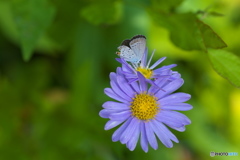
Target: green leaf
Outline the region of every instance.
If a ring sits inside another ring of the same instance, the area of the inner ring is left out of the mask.
[[[75,36],[80,23],[82,27],[83,23],[79,17],[79,10],[84,6],[85,2],[83,1],[75,0],[71,0],[71,2],[64,0],[56,0],[58,1],[54,1],[54,5],[57,9],[57,12],[54,19],[54,23],[52,23],[48,30],[48,34],[54,42],[58,45],[60,49],[64,51],[73,43],[74,39]]]
[[[169,30],[170,34],[170,38],[173,43],[177,46],[185,50],[199,50],[206,51],[208,47],[209,48],[217,49],[219,48],[223,48],[227,46],[223,40],[211,29],[211,27],[205,24],[197,18],[196,14],[192,13],[172,14],[165,14],[161,12],[158,12],[149,10],[151,15],[152,15],[154,22],[155,22],[159,25],[164,27]]]
[[[31,58],[32,54],[37,43],[42,34],[44,34],[47,28],[51,23],[53,19],[54,13],[54,8],[48,4],[47,0],[14,0],[12,4],[12,8],[14,20],[19,32],[19,37],[24,60],[27,61]]]
[[[197,20],[198,29],[200,30],[201,34],[201,38],[203,43],[206,49],[207,48],[218,49],[222,48],[227,47],[226,43],[213,31],[211,27],[199,20]]]
[[[113,2],[109,1],[111,2],[98,2],[92,3],[83,8],[80,13],[82,17],[86,19],[89,23],[96,25],[108,24],[109,25],[117,23],[120,19],[121,15],[121,6],[122,6],[121,2],[117,1]]]
[[[209,50],[208,53],[208,55],[213,66],[217,73],[228,80],[229,82],[238,87],[240,87],[240,58],[232,53],[224,50]]]
[[[153,7],[158,10],[162,11],[167,12],[171,11],[178,6],[184,1],[182,0],[166,0],[168,1],[164,0],[151,0],[152,4]]]

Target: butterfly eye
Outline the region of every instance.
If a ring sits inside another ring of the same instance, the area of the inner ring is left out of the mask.
[[[116,52],[116,53],[119,57],[120,53],[120,52]]]

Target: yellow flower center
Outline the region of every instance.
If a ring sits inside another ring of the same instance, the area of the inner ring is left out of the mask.
[[[149,69],[138,67],[136,70],[140,72],[146,79],[150,79],[152,76],[153,71],[150,69]]]
[[[141,120],[149,120],[154,118],[159,111],[159,104],[157,102],[157,98],[154,96],[149,94],[143,93],[139,94],[137,94],[131,103],[131,106],[130,106],[132,113],[132,115]]]

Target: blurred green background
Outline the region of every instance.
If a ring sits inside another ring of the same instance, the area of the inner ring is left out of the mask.
[[[240,159],[240,91],[226,80],[217,74],[211,66],[208,56],[203,49],[188,49],[178,46],[172,37],[181,36],[183,40],[177,44],[186,42],[183,37],[188,36],[188,29],[185,25],[192,25],[190,19],[188,24],[188,17],[183,17],[184,21],[176,21],[176,26],[170,26],[176,31],[172,34],[170,29],[160,23],[168,18],[156,19],[151,12],[157,10],[161,13],[174,14],[191,13],[213,29],[223,40],[229,46],[225,49],[240,56],[240,0],[170,0],[166,1],[156,0],[67,0],[0,0],[0,160],[7,160],[124,160],[154,159],[171,160],[208,160],[212,159],[227,160]],[[149,153],[144,153],[139,145],[132,152],[119,142],[111,142],[111,136],[115,129],[106,132],[103,127],[108,120],[100,118],[98,114],[103,103],[111,99],[103,93],[104,88],[109,87],[109,73],[114,72],[120,64],[115,61],[117,48],[124,39],[130,38],[138,34],[146,35],[149,52],[156,48],[154,61],[166,55],[167,59],[161,65],[177,64],[178,66],[173,69],[181,73],[185,83],[179,91],[189,93],[193,96],[189,102],[194,108],[190,111],[184,113],[192,120],[192,124],[188,126],[185,132],[172,131],[179,138],[180,143],[169,149],[164,146],[159,142],[159,150],[150,149]],[[221,152],[238,152],[239,156],[231,157],[222,156],[210,157],[210,151]],[[192,44],[185,43],[187,47],[192,48]]]

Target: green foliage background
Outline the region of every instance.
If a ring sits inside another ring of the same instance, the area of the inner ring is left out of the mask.
[[[240,153],[240,61],[240,0],[234,0],[138,0],[37,0],[0,0],[0,160],[7,160],[86,160],[155,159],[178,160],[239,159]],[[132,152],[120,143],[111,141],[111,136],[115,129],[104,131],[104,126],[107,120],[100,118],[98,114],[104,102],[110,100],[103,92],[104,87],[109,87],[109,73],[114,72],[119,63],[115,61],[117,48],[124,39],[130,38],[138,33],[146,36],[149,52],[156,48],[154,61],[164,56],[169,57],[161,65],[178,64],[174,69],[182,74],[185,83],[179,91],[192,94],[192,98],[189,102],[194,108],[185,114],[193,121],[183,133],[173,131],[181,142],[170,149],[159,143],[159,150],[150,149],[149,153],[144,153],[139,146]],[[213,158],[209,156],[211,151],[220,152],[238,152],[239,156],[232,157],[220,156]]]

